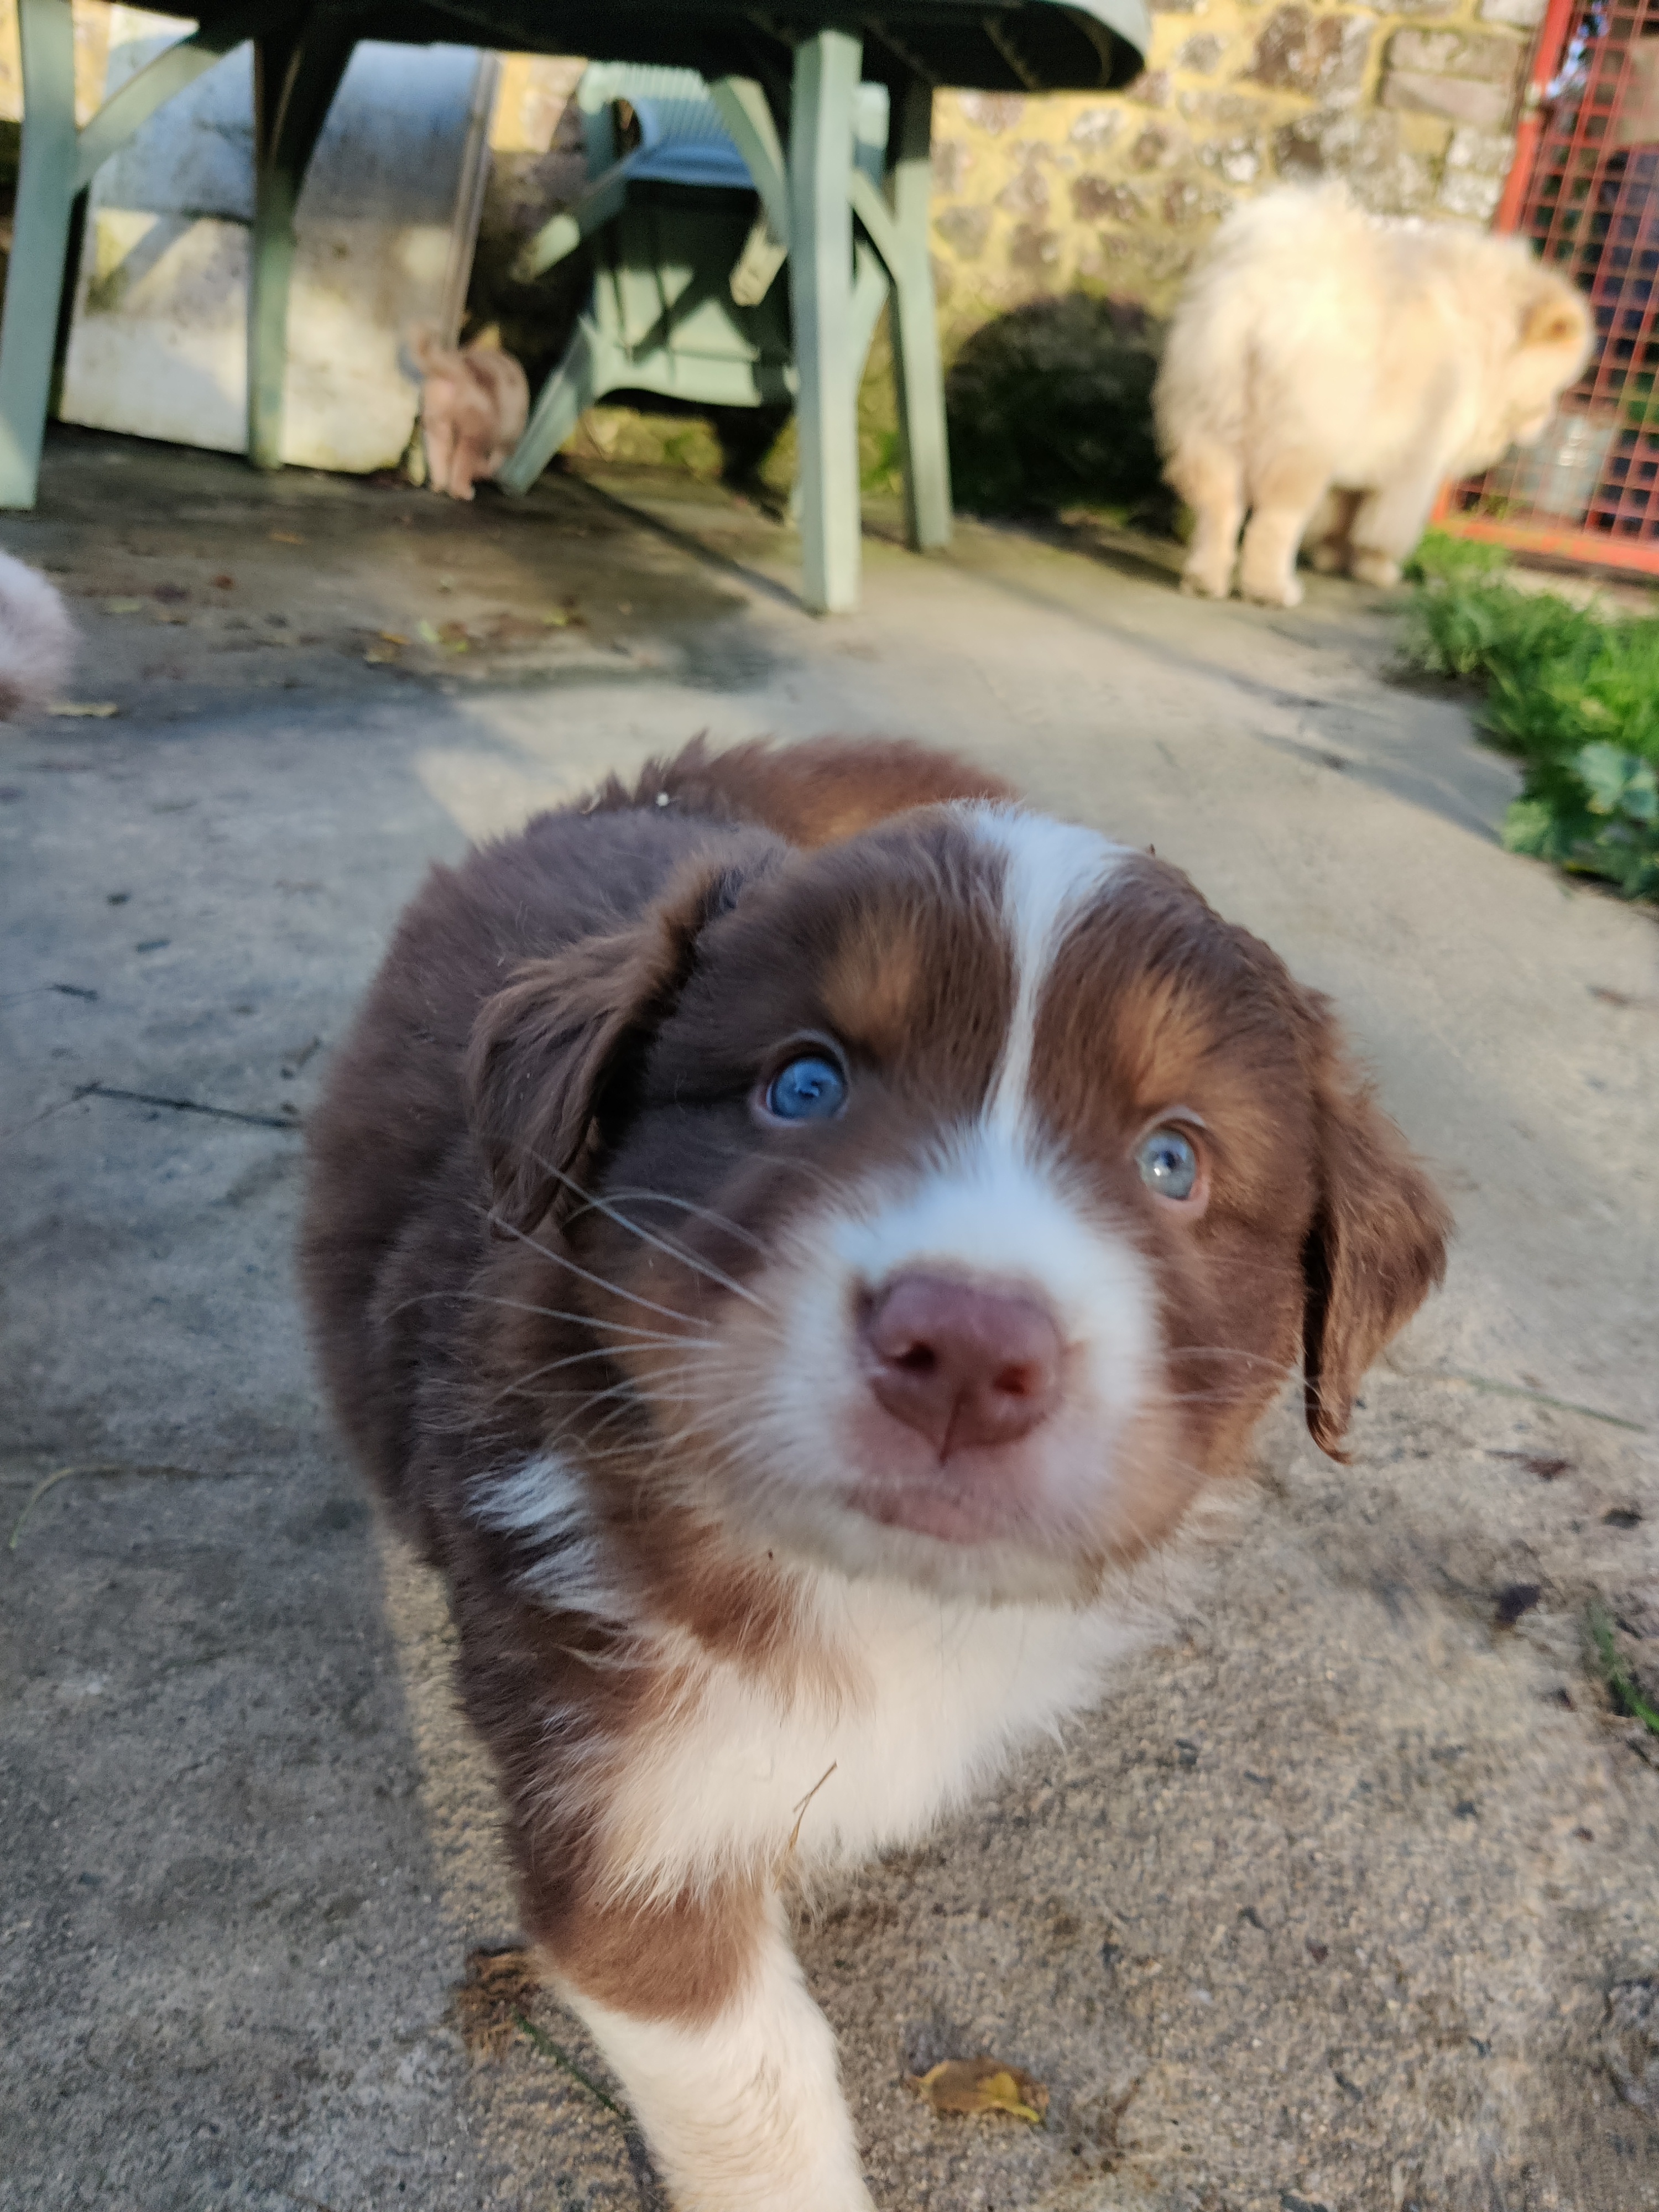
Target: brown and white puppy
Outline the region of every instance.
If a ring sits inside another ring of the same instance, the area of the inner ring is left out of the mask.
[[[780,1882],[920,1838],[1024,1740],[1095,1696],[1105,1664],[1135,1638],[1128,1571],[1169,1540],[1200,1485],[1238,1468],[1252,1426],[1300,1360],[1312,1433],[1335,1456],[1364,1368],[1441,1274],[1447,1217],[1400,1136],[1353,1074],[1328,1007],[1162,861],[1033,812],[963,763],[912,747],[823,742],[686,754],[434,874],[406,914],[313,1124],[303,1262],[320,1360],[356,1454],[450,1588],[465,1705],[496,1759],[526,1924],[553,1982],[606,2052],[683,2212],[854,2212],[870,2204],[826,2027],[790,1950]]]
[[[1540,267],[1523,238],[1489,236],[1459,224],[1382,221],[1354,206],[1341,184],[1284,187],[1239,205],[1222,224],[1180,299],[1167,338],[1153,400],[1168,478],[1195,515],[1182,588],[1226,598],[1247,512],[1237,582],[1244,598],[1294,606],[1303,595],[1294,571],[1300,547],[1315,565],[1390,586],[1419,538],[1441,483],[1491,465],[1510,444],[1537,441],[1561,392],[1582,373],[1595,335],[1586,299],[1560,272]]]
[[[410,332],[407,349],[422,377],[421,419],[428,480],[434,490],[471,501],[476,480],[493,477],[511,454],[526,425],[529,404],[528,382],[520,362],[501,347],[477,343],[465,349],[444,347],[428,327],[422,326]]]

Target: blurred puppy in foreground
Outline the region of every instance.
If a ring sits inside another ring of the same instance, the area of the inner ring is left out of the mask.
[[[1290,607],[1303,596],[1295,572],[1299,548],[1316,567],[1390,586],[1422,532],[1441,483],[1491,466],[1510,445],[1538,440],[1562,391],[1579,377],[1591,355],[1594,331],[1587,301],[1570,282],[1538,264],[1523,239],[1486,235],[1456,225],[1384,221],[1357,209],[1341,185],[1283,188],[1238,206],[1222,224],[1175,311],[1153,400],[1167,477],[1196,518],[1182,588],[1225,599],[1244,525],[1237,585],[1245,599]]]
[[[60,694],[73,657],[75,632],[61,596],[42,574],[11,556],[0,552],[0,719],[17,719],[42,712]]]

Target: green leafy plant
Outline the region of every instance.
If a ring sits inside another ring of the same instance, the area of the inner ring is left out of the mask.
[[[1523,763],[1523,792],[1509,810],[1501,834],[1508,849],[1547,859],[1564,869],[1607,880],[1632,899],[1659,897],[1659,618],[1614,617],[1571,605],[1553,593],[1522,592],[1504,578],[1502,554],[1431,532],[1415,555],[1411,569],[1419,586],[1407,617],[1406,650],[1414,664],[1432,673],[1480,681],[1486,691],[1479,722],[1486,739]]]

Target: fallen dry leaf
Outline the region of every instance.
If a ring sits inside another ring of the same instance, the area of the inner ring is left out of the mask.
[[[404,647],[410,642],[408,636],[401,632],[391,629],[382,629],[377,634],[381,641],[395,647]]]
[[[125,615],[140,611],[146,603],[138,597],[114,597],[106,599],[103,603],[104,612],[112,615]]]
[[[296,546],[301,545],[305,542],[303,537],[298,534],[277,530],[271,530],[268,534],[271,542],[287,545]]]
[[[466,1955],[466,1982],[453,1991],[451,2014],[470,2053],[477,2060],[501,2055],[516,2032],[518,2014],[530,2008],[537,1993],[537,1979],[528,1951],[518,1946],[499,1950],[474,1949]]]
[[[119,711],[117,702],[60,702],[52,705],[47,711],[52,717],[104,719],[114,716]]]
[[[936,2112],[955,2114],[1002,2112],[1033,2125],[1042,2125],[1050,2099],[1047,2087],[1018,2069],[985,2055],[972,2060],[943,2060],[920,2076],[906,2076],[906,2085],[926,2100]]]

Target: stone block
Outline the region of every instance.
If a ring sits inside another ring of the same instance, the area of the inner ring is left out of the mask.
[[[1231,184],[1240,187],[1254,184],[1261,174],[1264,157],[1262,142],[1257,134],[1244,132],[1203,143],[1197,148],[1200,161]]]
[[[1382,106],[1403,112],[1431,115],[1486,130],[1497,130],[1505,121],[1510,104],[1511,93],[1508,84],[1391,69],[1384,78],[1381,95]]]
[[[1139,105],[1154,109],[1163,109],[1170,104],[1172,91],[1170,72],[1167,70],[1146,70],[1127,87],[1124,96]]]
[[[1059,264],[1062,243],[1056,231],[1029,222],[1017,225],[1010,236],[1007,256],[1012,265],[1022,270],[1036,272],[1050,270]]]
[[[1359,204],[1379,214],[1403,215],[1424,212],[1433,204],[1433,179],[1428,164],[1404,144],[1398,120],[1392,115],[1329,106],[1297,118],[1280,127],[1273,137],[1273,153],[1279,173],[1289,181],[1308,181],[1331,176],[1346,177]]]
[[[1358,91],[1363,81],[1373,33],[1372,27],[1358,15],[1316,15],[1301,4],[1278,7],[1260,29],[1248,77],[1265,88],[1322,96]]]
[[[1215,33],[1205,33],[1188,38],[1177,51],[1174,58],[1174,68],[1202,76],[1212,75],[1218,65],[1225,48],[1225,41]]]
[[[934,229],[960,260],[975,260],[984,250],[993,225],[993,212],[985,206],[956,206],[945,208],[934,217]]]
[[[1048,183],[1039,167],[1033,163],[1018,171],[997,197],[997,205],[1006,212],[1028,219],[1039,218],[1046,215],[1049,204]]]
[[[1467,171],[1502,179],[1506,176],[1514,157],[1515,140],[1512,133],[1490,133],[1462,127],[1453,131],[1445,158],[1448,170]]]
[[[1390,70],[1478,79],[1510,84],[1522,52],[1515,40],[1500,34],[1407,28],[1396,31],[1389,42],[1386,58]]]
[[[1174,180],[1166,189],[1162,204],[1164,220],[1174,228],[1215,219],[1224,213],[1232,204],[1230,197],[1189,179]]]
[[[1128,185],[1098,177],[1086,176],[1076,179],[1070,187],[1073,212],[1078,220],[1090,222],[1105,219],[1123,222],[1133,222],[1142,216],[1143,209],[1139,195]]]
[[[1188,142],[1183,133],[1164,124],[1151,124],[1140,132],[1128,153],[1128,160],[1133,167],[1142,170],[1174,167],[1187,150]]]
[[[1443,179],[1437,204],[1446,212],[1483,225],[1488,223],[1497,207],[1503,188],[1503,178],[1465,171],[1448,171]]]
[[[1016,94],[967,92],[958,95],[961,112],[971,125],[993,135],[1017,127],[1025,113],[1024,98]]]
[[[1105,147],[1115,137],[1122,118],[1120,111],[1104,106],[1092,106],[1083,111],[1073,119],[1068,135],[1071,143],[1084,149],[1097,149]]]
[[[1480,0],[1479,13],[1481,20],[1507,25],[1521,30],[1534,30],[1542,22],[1547,0]]]
[[[931,153],[932,178],[935,191],[948,198],[959,195],[975,159],[969,149],[961,140],[940,139],[933,143]]]

